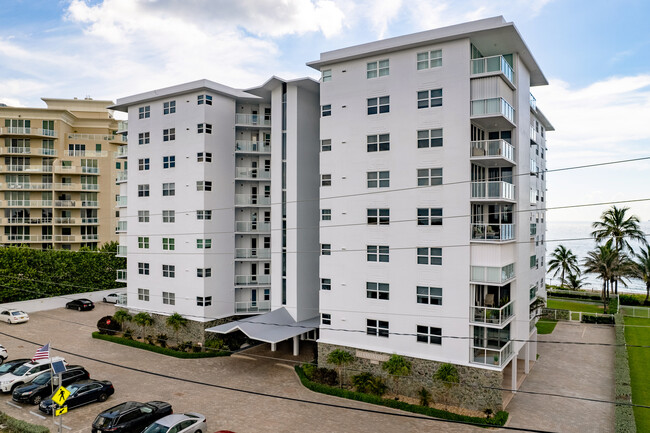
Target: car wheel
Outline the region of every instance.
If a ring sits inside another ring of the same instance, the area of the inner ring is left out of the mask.
[[[197,430],[193,433],[202,433],[202,431],[201,430]]]
[[[107,299],[105,298],[103,298],[103,302],[106,303],[107,301]]]
[[[0,365],[2,365],[5,359],[5,358],[0,357]]]
[[[34,405],[38,405],[42,400],[42,397],[40,395],[36,395],[31,399],[31,403]]]
[[[77,308],[79,312],[80,311],[83,309],[80,307]]]
[[[107,400],[108,396],[106,393],[101,393],[98,398],[99,403],[100,402],[103,402]]]
[[[20,383],[16,383],[18,384],[14,384],[11,388],[10,393],[13,394],[13,391],[19,386],[24,384]]]

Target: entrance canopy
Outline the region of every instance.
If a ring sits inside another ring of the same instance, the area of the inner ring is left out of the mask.
[[[277,343],[289,339],[318,328],[319,322],[319,317],[315,317],[304,321],[296,322],[285,308],[283,307],[273,311],[263,314],[228,323],[205,329],[205,331],[224,334],[239,330],[246,334],[249,338],[269,343]]]

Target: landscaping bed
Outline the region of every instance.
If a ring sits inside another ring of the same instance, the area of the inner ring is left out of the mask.
[[[557,320],[545,319],[540,319],[536,324],[538,336],[539,335],[549,334],[552,333],[556,326],[558,321]]]
[[[5,426],[2,430],[3,432],[12,433],[48,433],[51,431],[46,427],[29,423],[25,421],[15,419],[9,416],[2,412],[0,412],[0,424]]]
[[[209,348],[203,348],[199,346],[191,346],[190,351],[191,352],[175,350],[170,348],[135,340],[121,336],[102,334],[98,332],[93,332],[91,337],[98,339],[150,351],[178,358],[202,358],[226,356],[230,356],[231,352]]]

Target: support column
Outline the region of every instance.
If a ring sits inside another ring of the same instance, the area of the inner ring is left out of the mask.
[[[514,356],[511,362],[512,371],[511,378],[511,390],[516,393],[517,387],[517,356]]]
[[[525,370],[525,374],[528,375],[530,371],[530,353],[531,343],[530,341],[526,343]]]
[[[299,354],[299,336],[294,336],[293,339],[293,356],[298,356]]]
[[[271,351],[274,352],[276,351],[276,343],[271,343]]]

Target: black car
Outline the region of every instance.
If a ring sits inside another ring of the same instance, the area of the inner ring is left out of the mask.
[[[39,404],[45,398],[51,395],[52,389],[58,387],[58,376],[54,376],[54,384],[52,384],[52,373],[49,372],[36,377],[33,381],[28,384],[20,386],[14,389],[12,396],[13,401],[24,403]],[[61,373],[61,384],[66,387],[70,384],[82,380],[86,380],[90,378],[89,374],[82,366],[67,366],[67,370]]]
[[[107,410],[99,414],[94,421],[92,425],[92,433],[103,433],[107,432],[114,433],[138,433],[152,423],[163,417],[173,413],[171,405],[168,403],[160,401],[151,401],[147,403],[133,402],[131,401],[122,403]]]
[[[14,359],[16,360],[12,360],[4,362],[4,364],[0,365],[0,376],[1,376],[8,373],[12,373],[22,365],[31,361],[31,359]]]
[[[86,310],[91,310],[95,308],[94,304],[91,300],[83,298],[74,300],[71,301],[66,303],[66,308],[69,309],[75,309],[79,311]]]
[[[114,394],[114,387],[110,381],[88,380],[84,380],[71,384],[66,387],[70,394],[64,405],[70,409],[97,401],[104,402],[110,395]],[[39,410],[49,415],[52,414],[53,410],[60,407],[50,399],[42,401],[39,406]]]

